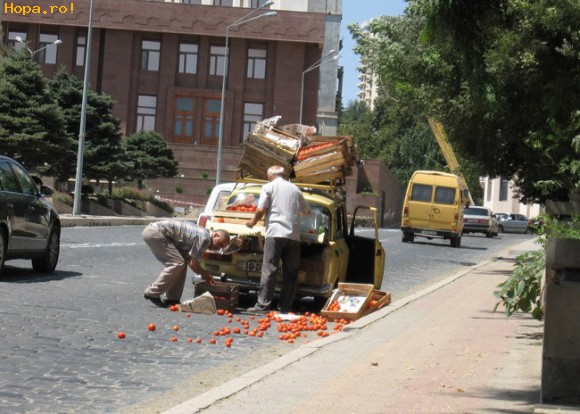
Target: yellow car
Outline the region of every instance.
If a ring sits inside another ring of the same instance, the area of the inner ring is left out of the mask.
[[[348,228],[345,200],[333,186],[306,184],[297,184],[311,208],[311,214],[301,219],[301,261],[300,265],[297,298],[311,296],[318,307],[322,307],[339,282],[360,283],[373,284],[377,290],[381,288],[385,263],[385,252],[378,238],[378,212],[375,208],[359,207],[355,210],[354,217],[361,208],[370,209],[374,222],[374,239],[355,234],[354,223]],[[219,252],[207,252],[202,262],[202,266],[214,274],[220,281],[238,284],[241,291],[258,290],[260,281],[265,227],[263,222],[250,229],[244,225],[253,215],[258,202],[262,183],[252,183],[232,192],[224,211],[214,211],[213,218],[205,223],[205,227],[213,230],[224,229],[234,236],[234,244],[238,245],[233,253]],[[279,275],[277,289],[281,287],[281,275]]]

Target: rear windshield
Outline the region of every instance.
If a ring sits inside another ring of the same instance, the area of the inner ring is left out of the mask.
[[[465,208],[464,213],[465,214],[469,215],[488,216],[488,210],[481,208],[467,207],[469,208]]]
[[[416,201],[430,202],[432,198],[432,186],[428,185],[420,184],[414,184],[412,188],[411,200]]]
[[[445,204],[450,204],[450,205],[454,204],[456,191],[455,188],[443,187],[438,187],[436,188],[435,197],[435,201],[436,203]]]

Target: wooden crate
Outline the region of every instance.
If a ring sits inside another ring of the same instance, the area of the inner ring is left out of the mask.
[[[375,289],[374,290],[371,296],[371,300],[369,303],[369,309],[365,312],[365,316],[390,304],[391,302],[391,293]],[[373,300],[377,301],[374,306],[370,306],[370,304]]]
[[[198,297],[208,291],[214,298],[216,304],[216,308],[226,310],[232,312],[236,309],[238,303],[239,293],[238,285],[235,284],[218,282],[214,285],[207,284],[203,281],[194,283],[195,291],[194,297]]]
[[[368,309],[372,294],[374,290],[374,286],[370,284],[346,283],[339,283],[338,289],[335,289],[321,312],[322,316],[326,317],[330,320],[339,319],[344,319],[350,321],[355,320],[363,316]],[[332,303],[340,298],[342,296],[357,298],[358,307],[349,311],[330,311],[329,308]]]

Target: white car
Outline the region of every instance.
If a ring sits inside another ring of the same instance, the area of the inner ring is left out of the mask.
[[[201,227],[205,227],[205,223],[210,219],[213,218],[213,212],[217,210],[224,210],[228,200],[229,196],[236,186],[236,183],[222,183],[215,186],[212,190],[209,197],[205,207],[202,213],[198,217],[197,221],[197,225]]]
[[[471,206],[465,208],[463,213],[464,217],[464,222],[463,233],[483,233],[489,238],[497,236],[498,232],[498,223],[490,209],[486,207],[478,206]]]

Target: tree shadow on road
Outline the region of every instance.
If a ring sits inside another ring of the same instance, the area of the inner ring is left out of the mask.
[[[36,273],[30,268],[26,268],[7,266],[5,264],[0,275],[0,283],[38,283],[68,279],[68,278],[82,276],[83,274],[79,272],[63,271],[56,270],[54,273]]]
[[[463,397],[484,399],[489,402],[498,401],[498,403],[495,407],[491,403],[489,407],[479,407],[477,412],[502,413],[530,413],[534,405],[540,403],[540,389],[535,387],[529,387],[522,389],[513,389],[507,388],[497,389],[475,389],[471,392],[465,392],[456,395]],[[501,403],[501,401],[512,402],[512,404],[506,403]]]

